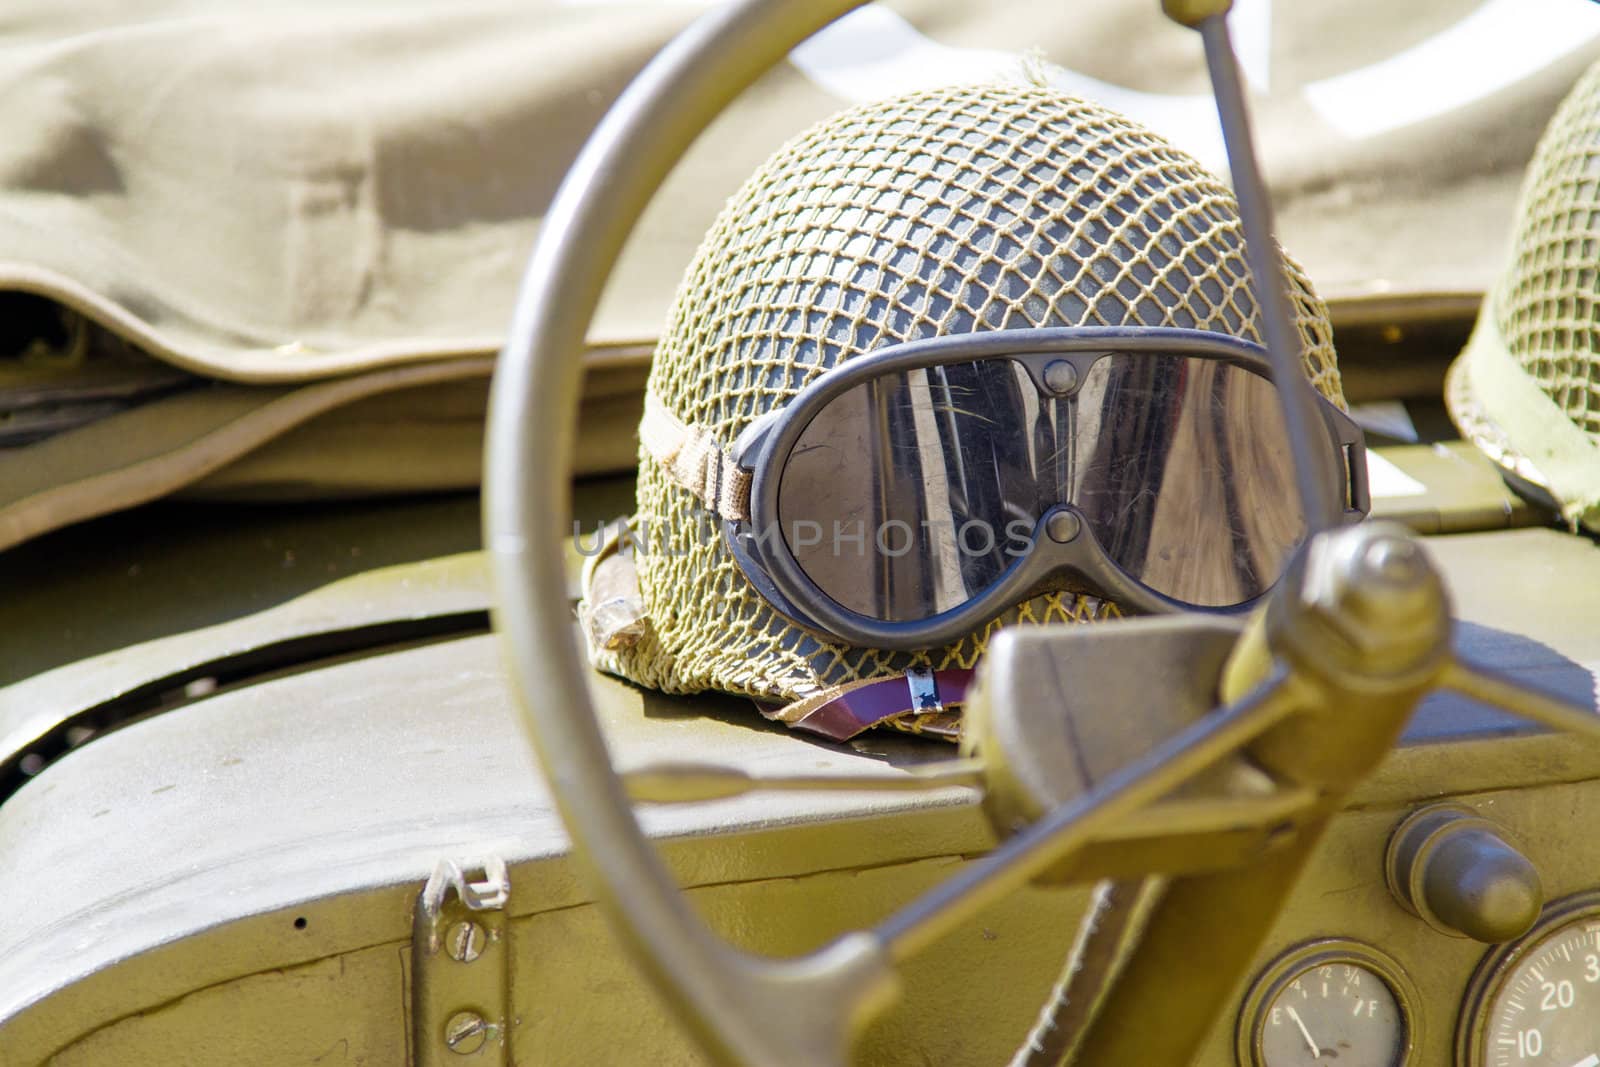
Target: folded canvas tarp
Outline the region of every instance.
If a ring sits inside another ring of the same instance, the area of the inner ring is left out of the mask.
[[[34,293],[66,307],[157,360],[218,386],[180,391],[36,443],[0,450],[0,547],[66,523],[186,488],[248,493],[373,492],[474,484],[484,386],[539,219],[582,141],[622,85],[705,4],[448,0],[162,0],[122,5],[86,0],[17,0],[0,13],[0,290]],[[1259,130],[1285,241],[1333,301],[1481,292],[1497,268],[1522,168],[1550,111],[1600,48],[1600,9],[1570,1],[1437,0],[1396,8],[1375,0],[1323,9],[1240,0],[1233,21],[1260,110]],[[1062,5],[1056,0],[974,4],[924,0],[865,9],[800,48],[712,129],[658,196],[612,281],[590,340],[599,375],[591,403],[606,419],[580,450],[590,471],[630,465],[629,408],[617,395],[647,356],[683,267],[724,199],[780,141],[848,103],[940,82],[1005,76],[1030,48],[1058,66],[1056,82],[1128,111],[1220,167],[1220,146],[1195,35],[1164,21],[1154,0]]]

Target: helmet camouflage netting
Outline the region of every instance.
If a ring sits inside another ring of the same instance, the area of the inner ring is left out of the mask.
[[[1600,63],[1587,71],[1550,121],[1525,177],[1514,233],[1514,252],[1498,282],[1485,299],[1468,348],[1452,367],[1446,385],[1446,403],[1461,433],[1512,474],[1551,497],[1571,524],[1581,522],[1600,532]]]
[[[808,130],[774,154],[728,203],[696,254],[680,288],[650,374],[647,391],[674,417],[728,446],[756,419],[844,360],[894,343],[939,335],[1024,327],[1139,324],[1209,329],[1251,339],[1259,336],[1235,202],[1226,187],[1186,154],[1132,121],[1095,104],[1035,83],[943,87],[852,108]],[[841,683],[894,673],[912,665],[973,667],[996,628],[1014,622],[1081,622],[1117,616],[1115,604],[1073,593],[1038,594],[954,645],[915,654],[841,646],[788,622],[757,593],[701,515],[701,502],[644,449],[641,456],[632,533],[644,543],[635,560],[645,619],[630,643],[593,650],[598,666],[653,688],[676,693],[718,690],[789,701]],[[1293,301],[1309,374],[1322,395],[1343,404],[1326,309],[1292,262]]]

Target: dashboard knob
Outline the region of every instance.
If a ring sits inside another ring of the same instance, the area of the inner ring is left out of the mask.
[[[1390,841],[1385,862],[1389,889],[1400,905],[1440,932],[1493,944],[1514,940],[1532,928],[1542,911],[1545,896],[1537,869],[1497,824],[1460,805],[1440,804],[1418,810],[1400,824]]]

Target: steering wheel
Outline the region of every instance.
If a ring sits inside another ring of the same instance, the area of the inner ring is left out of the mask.
[[[870,931],[853,932],[804,957],[770,960],[725,944],[694,914],[635,820],[628,789],[612,767],[589,694],[590,670],[570,617],[563,551],[584,343],[602,288],[644,206],[689,145],[738,94],[807,37],[865,0],[746,0],[702,18],[667,46],[622,94],[577,158],[549,209],[521,288],[509,339],[493,382],[485,486],[485,529],[498,607],[494,617],[522,717],[572,841],[574,856],[609,922],[673,1008],[715,1060],[732,1064],[807,1067],[845,1062],[852,1030],[894,998],[894,966],[971,917],[980,907],[1042,875],[1118,821],[1161,799],[1203,769],[1243,748],[1295,797],[1299,840],[1248,872],[1188,886],[1180,906],[1215,916],[1224,899],[1276,911],[1325,823],[1354,784],[1383,757],[1421,695],[1441,683],[1558,727],[1599,735],[1593,714],[1525,691],[1450,654],[1448,600],[1425,555],[1400,531],[1374,523],[1316,537],[1238,647],[1223,693],[1234,703],[1199,718],[1085,790],[1050,807],[986,855]],[[1195,23],[1226,9],[1226,2],[1168,0],[1175,16]],[[1138,953],[1162,967],[1163,918],[1155,914]],[[1157,983],[1134,970],[1123,976],[1131,997],[1148,996]],[[1255,947],[1247,936],[1232,960],[1206,962],[1215,971],[1246,965]],[[991,743],[1006,748],[1004,728],[990,730]]]

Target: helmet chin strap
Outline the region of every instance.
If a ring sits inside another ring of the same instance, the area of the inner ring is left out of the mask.
[[[960,738],[960,717],[954,707],[964,702],[976,671],[962,668],[934,669],[925,666],[908,668],[899,674],[854,681],[829,688],[763,714],[790,727],[838,742],[846,741],[875,726],[888,725],[954,742]]]

